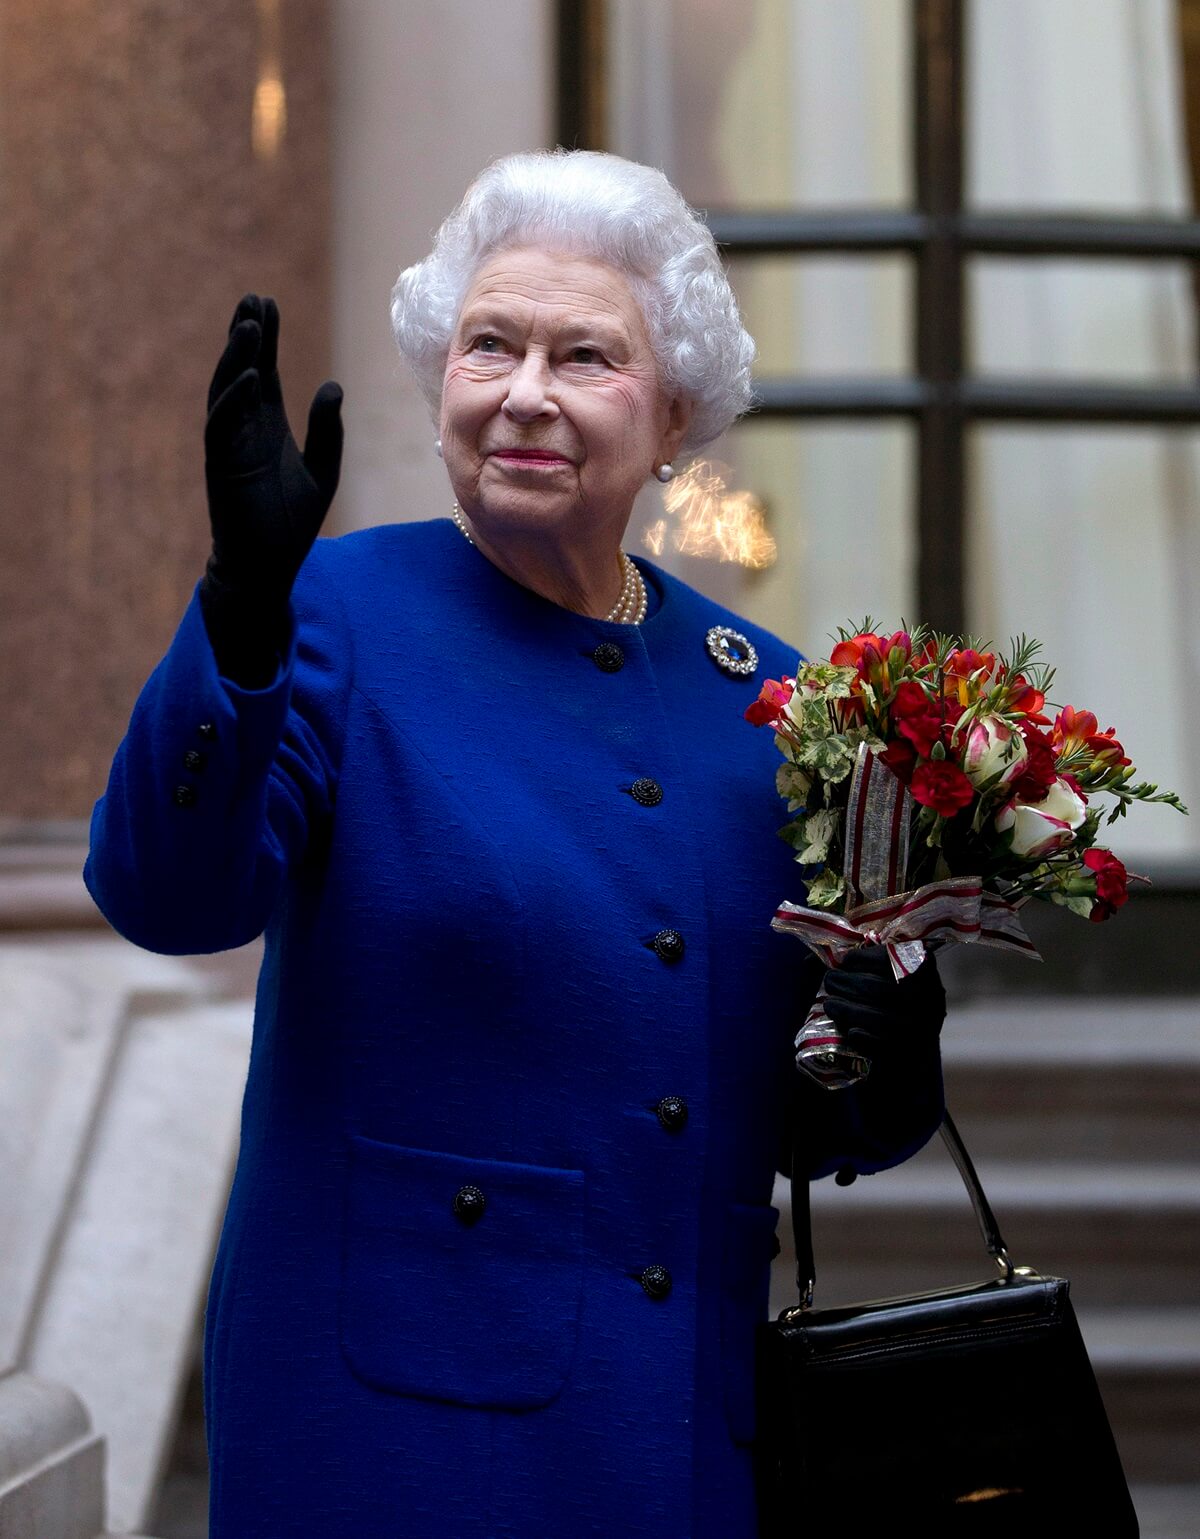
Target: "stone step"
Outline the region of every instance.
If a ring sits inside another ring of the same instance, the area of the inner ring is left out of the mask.
[[[980,1160],[978,1171],[1014,1262],[1071,1278],[1076,1301],[1092,1307],[1118,1306],[1135,1297],[1147,1307],[1186,1306],[1200,1298],[1200,1167],[1180,1164],[1134,1166],[1077,1162],[1038,1163]],[[988,1257],[965,1188],[938,1140],[901,1167],[840,1187],[825,1179],[812,1187],[813,1233],[822,1301],[845,1302],[934,1288],[994,1275],[995,1263]],[[779,1268],[790,1279],[794,1268],[787,1182],[778,1179],[773,1200],[781,1208]]]
[[[1200,1000],[1192,996],[1169,997],[1119,996],[1088,998],[1049,995],[957,1001],[951,994],[942,1040],[945,1052],[956,1061],[984,1063],[1047,1064],[1064,1061],[1125,1066],[1131,1062],[1200,1066]]]
[[[1038,1152],[1048,1160],[1075,1160],[1183,1162],[1196,1158],[1200,1108],[1200,1068],[1058,1064],[1030,1068],[1004,1065],[970,1066],[949,1062],[945,1066],[946,1101],[973,1159],[1003,1158],[1018,1150]]]
[[[1200,1446],[1200,1309],[1096,1309],[1079,1307],[1077,1311],[1081,1330],[1100,1388],[1128,1478],[1132,1481],[1187,1482],[1197,1474],[1197,1451]],[[1200,1520],[1192,1532],[1200,1532]]]
[[[1131,1483],[1131,1491],[1140,1526],[1140,1539],[1196,1539],[1200,1531],[1200,1485],[1180,1483]]]
[[[1079,1000],[1035,997],[952,1006],[942,1038],[948,1103],[972,1154],[977,1158],[1036,1148],[1048,1159],[1079,1159],[1183,1161],[1194,1159],[1200,1104],[1200,1007],[1193,1000]]]

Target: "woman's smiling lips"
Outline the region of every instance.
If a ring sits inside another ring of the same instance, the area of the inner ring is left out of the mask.
[[[520,467],[569,465],[571,462],[564,456],[553,451],[526,449],[500,449],[491,452],[490,457],[502,463]]]

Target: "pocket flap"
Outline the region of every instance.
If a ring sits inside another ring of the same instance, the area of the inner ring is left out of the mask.
[[[545,1405],[562,1389],[574,1356],[580,1306],[585,1178],[583,1171],[479,1158],[389,1144],[351,1133],[347,1179],[340,1306],[342,1348],[355,1374],[376,1387],[463,1404],[515,1408]],[[455,1211],[455,1199],[465,1186],[477,1188],[484,1199],[466,1214],[482,1209],[468,1222]]]

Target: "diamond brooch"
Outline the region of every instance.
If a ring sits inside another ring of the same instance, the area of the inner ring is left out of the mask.
[[[758,655],[756,649],[745,635],[727,626],[714,626],[706,633],[706,648],[709,654],[722,669],[739,676],[753,675],[758,666]]]

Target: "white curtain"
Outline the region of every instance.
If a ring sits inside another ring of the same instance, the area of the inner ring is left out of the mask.
[[[976,430],[970,452],[969,626],[1000,643],[1019,630],[1040,636],[1058,673],[1054,699],[1090,709],[1118,731],[1143,774],[1200,804],[1200,636],[1193,621],[1199,569],[1200,431],[1009,427]],[[910,7],[899,0],[756,0],[733,8],[716,0],[615,0],[610,133],[614,150],[661,165],[697,207],[907,205],[910,201]],[[975,0],[968,8],[968,201],[977,207],[1190,215],[1173,0]],[[669,543],[660,560],[810,652],[822,652],[831,627],[869,612],[888,625],[913,615],[912,442],[904,424],[740,425],[711,451],[766,502],[780,557],[763,575],[672,554]],[[984,373],[1187,381],[1196,377],[1194,306],[1186,264],[976,261],[970,270],[971,366]],[[733,273],[763,373],[903,373],[910,365],[911,283],[905,259],[744,260]],[[1200,850],[1200,823],[1154,807],[1137,810],[1121,834],[1124,854],[1186,855]],[[652,492],[641,514],[645,523],[662,516]]]

